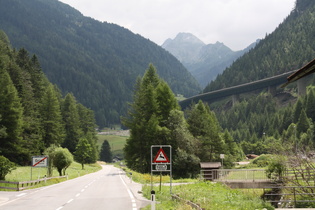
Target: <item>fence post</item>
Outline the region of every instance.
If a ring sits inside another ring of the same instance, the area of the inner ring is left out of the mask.
[[[293,187],[294,197],[294,209],[296,206],[296,196],[295,187]]]

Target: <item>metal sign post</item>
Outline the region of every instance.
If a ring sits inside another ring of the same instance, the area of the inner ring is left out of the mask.
[[[160,176],[162,173],[163,172],[169,172],[170,174],[170,193],[172,193],[172,147],[169,145],[152,145],[151,148],[151,190],[153,190],[153,173],[156,172],[160,172]],[[160,177],[160,188],[161,186],[161,175]]]

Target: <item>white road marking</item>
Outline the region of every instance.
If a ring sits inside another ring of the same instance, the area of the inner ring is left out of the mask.
[[[23,193],[16,195],[16,197],[20,197],[26,195],[28,193]]]
[[[70,199],[67,203],[67,204],[71,203],[74,199]]]
[[[126,188],[129,195],[131,199],[132,205],[133,208],[131,209],[136,210],[138,209],[135,207],[137,207],[135,199],[131,191],[128,187],[124,180],[122,178],[121,174],[119,173],[120,178]]]

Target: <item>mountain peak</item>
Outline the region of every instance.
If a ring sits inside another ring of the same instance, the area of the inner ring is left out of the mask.
[[[195,57],[203,46],[205,46],[205,42],[204,44],[199,38],[190,33],[186,33],[182,32],[177,34],[177,36],[173,39],[167,39],[162,45],[163,48],[167,50],[172,54],[180,61],[182,62],[189,59],[190,60],[195,60],[196,58]]]
[[[205,45],[205,43],[203,42],[198,38],[192,34],[190,33],[180,32],[182,33],[178,33],[174,40],[174,41],[178,41],[192,43],[203,45]]]

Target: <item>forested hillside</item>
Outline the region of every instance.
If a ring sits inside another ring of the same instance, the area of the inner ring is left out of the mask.
[[[203,92],[206,92],[249,82],[280,74],[292,70],[298,69],[314,58],[315,54],[315,41],[314,37],[315,31],[314,24],[315,26],[315,1],[311,0],[298,0],[295,7],[287,18],[278,26],[274,32],[268,35],[256,45],[257,46],[236,61],[212,82],[205,88]]]
[[[0,31],[0,155],[4,156],[10,160],[21,165],[29,165],[32,156],[42,155],[45,150],[52,145],[61,146],[66,147],[73,155],[76,150],[76,146],[81,139],[87,141],[89,148],[87,162],[95,162],[98,157],[98,150],[96,146],[96,137],[94,112],[77,102],[73,94],[69,93],[63,98],[58,88],[50,83],[42,71],[39,61],[35,55],[31,56],[24,48],[17,50],[11,49],[9,39],[3,31]]]
[[[240,102],[231,107],[228,101],[222,101],[218,103],[214,103],[210,106],[215,111],[221,126],[229,131],[235,141],[240,143],[245,154],[252,153],[259,154],[270,153],[274,153],[278,154],[282,151],[292,151],[304,153],[315,150],[315,131],[314,127],[315,117],[315,93],[314,89],[315,83],[314,77],[312,74],[308,79],[308,87],[306,96],[298,96],[295,83],[284,89],[279,87],[275,96],[267,92],[258,92],[239,95]],[[300,68],[305,64],[314,59],[315,55],[314,24],[315,26],[315,1],[311,0],[300,0],[296,2],[296,7],[284,21],[273,33],[268,35],[251,51],[240,58],[229,68],[206,88],[205,92],[230,86],[236,85],[279,74],[291,70]]]
[[[58,85],[63,93],[73,92],[79,102],[95,111],[97,123],[100,127],[120,122],[120,116],[125,114],[127,107],[127,102],[131,101],[133,88],[136,78],[143,74],[149,63],[153,63],[161,76],[170,86],[175,93],[190,96],[199,92],[200,88],[197,82],[176,58],[162,48],[152,42],[117,25],[97,21],[91,18],[85,17],[79,12],[71,7],[56,0],[0,0],[0,27],[9,37],[13,47],[18,48],[24,47],[32,53],[36,54],[41,62],[43,70],[51,82]]]

